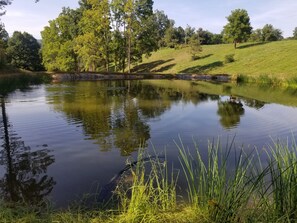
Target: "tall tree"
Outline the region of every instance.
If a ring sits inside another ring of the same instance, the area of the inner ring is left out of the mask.
[[[164,39],[166,31],[170,26],[170,20],[166,14],[162,11],[156,10],[154,14],[157,25],[158,39],[158,46],[160,47],[164,47],[165,45]]]
[[[198,34],[194,34],[194,36],[193,34],[189,40],[190,52],[192,56],[192,58],[194,61],[197,57],[199,52],[200,53],[202,50],[202,49],[199,36]]]
[[[158,49],[158,43],[157,22],[153,13],[153,0],[129,0],[123,1],[113,0],[111,4],[114,17],[117,22],[120,26],[120,30],[123,32],[123,36],[125,40],[126,56],[128,71],[130,73],[131,64],[135,62],[141,61],[143,54],[148,55],[154,50]]]
[[[251,25],[250,24],[250,19],[248,14],[246,10],[242,9],[237,9],[233,11],[232,11],[230,16],[227,17],[228,23],[224,27],[224,36],[225,40],[229,41],[234,43],[234,47],[236,48],[238,43],[247,41],[251,33],[252,29]]]
[[[78,55],[80,62],[83,66],[83,70],[89,70],[96,71],[97,67],[103,65],[106,71],[109,71],[110,55],[111,27],[109,0],[87,0],[87,2],[92,8],[84,10],[82,18],[79,24],[83,33],[76,38],[76,45],[75,49]]]
[[[38,42],[32,35],[25,32],[23,33],[16,31],[15,31],[10,39],[9,38],[7,52],[11,64],[17,67],[34,71],[42,69],[40,51],[40,45]]]
[[[195,33],[195,28],[192,27],[188,25],[187,26],[184,31],[185,33],[185,44],[189,44],[188,43],[190,39]]]
[[[0,22],[0,68],[4,67],[6,64],[6,51],[8,39],[9,37],[7,31],[6,32],[4,24]]]
[[[75,45],[74,40],[79,34],[80,32],[78,24],[82,16],[82,12],[81,9],[75,10],[68,8],[64,8],[60,14],[56,19],[49,22],[49,26],[46,26],[41,33],[42,39],[42,47],[43,63],[47,70],[56,71],[78,71],[78,60],[77,55],[74,50]]]

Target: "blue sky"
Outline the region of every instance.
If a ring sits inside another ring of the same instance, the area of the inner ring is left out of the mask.
[[[181,26],[185,27],[188,24],[193,27],[197,28],[201,27],[215,33],[220,33],[223,27],[227,22],[226,18],[233,10],[238,8],[247,10],[251,19],[251,23],[254,28],[261,28],[268,23],[282,30],[285,37],[292,36],[293,29],[297,26],[297,0],[181,0],[155,0],[154,8],[164,11],[170,18],[175,20],[177,26]],[[12,5],[8,6],[6,15],[2,16],[1,19],[10,35],[16,30],[21,31],[25,31],[32,34],[36,38],[40,39],[40,31],[42,31],[44,26],[48,25],[48,21],[56,18],[61,11],[63,6],[73,8],[78,6],[78,0],[40,0],[40,2],[35,4],[33,0],[13,0]]]

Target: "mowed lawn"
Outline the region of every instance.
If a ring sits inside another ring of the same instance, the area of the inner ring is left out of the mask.
[[[133,68],[133,72],[150,72],[175,74],[180,73],[209,74],[228,74],[234,76],[241,74],[255,77],[261,75],[266,75],[273,78],[284,79],[289,79],[297,77],[297,40],[286,40],[288,41],[283,41],[263,43],[249,43],[239,44],[237,49],[234,49],[233,44],[209,45],[203,45],[202,47],[203,51],[199,54],[199,58],[193,61],[189,51],[189,47],[182,47],[178,49],[163,48],[154,53],[148,58],[144,58],[142,63]],[[229,63],[225,63],[225,55],[234,54],[235,62]]]

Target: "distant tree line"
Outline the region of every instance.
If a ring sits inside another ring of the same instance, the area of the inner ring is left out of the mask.
[[[175,27],[175,21],[171,19],[162,11],[157,10],[153,11],[153,0],[79,0],[79,7],[76,9],[64,8],[57,18],[50,21],[41,33],[42,39],[41,44],[31,35],[27,33],[15,32],[10,38],[5,29],[4,24],[0,23],[0,68],[9,64],[15,67],[34,71],[44,69],[51,71],[78,72],[87,71],[109,71],[114,72],[125,71],[130,72],[131,65],[142,61],[143,56],[150,56],[152,52],[162,47],[178,48],[183,47],[188,47],[193,59],[202,51],[202,45],[229,43],[234,43],[235,49],[238,43],[249,41],[256,42],[276,41],[284,39],[280,29],[274,28],[272,24],[267,24],[261,29],[253,30],[247,10],[235,9],[227,18],[227,23],[220,34],[216,34],[202,28],[197,29],[188,25],[184,28],[180,26]],[[0,10],[2,14],[5,6],[11,3],[11,0],[0,1]],[[297,27],[296,27],[290,39],[297,39]]]

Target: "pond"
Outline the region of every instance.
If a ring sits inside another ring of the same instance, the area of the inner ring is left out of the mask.
[[[218,84],[206,82],[174,80],[139,80],[135,81],[122,81],[72,82],[33,86],[26,90],[18,90],[1,99],[0,178],[0,196],[14,201],[23,200],[37,203],[49,198],[56,207],[64,207],[82,198],[84,194],[96,192],[110,181],[112,177],[125,167],[128,157],[137,157],[137,152],[141,145],[151,152],[155,151],[159,154],[166,153],[168,162],[173,163],[174,167],[179,168],[178,151],[176,144],[181,142],[190,150],[194,149],[195,140],[203,156],[206,154],[208,141],[219,140],[223,147],[235,137],[234,149],[244,147],[251,151],[256,147],[260,150],[272,143],[272,139],[285,139],[293,137],[297,130],[297,90],[272,88],[265,86],[240,86],[230,83]]]

